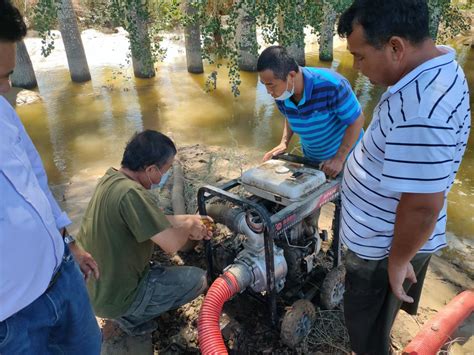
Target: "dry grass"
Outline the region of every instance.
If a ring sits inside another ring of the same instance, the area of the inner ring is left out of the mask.
[[[303,353],[308,353],[316,350],[325,354],[350,354],[349,337],[344,322],[343,310],[318,310],[316,321],[310,333],[302,346]]]
[[[453,350],[456,344],[464,344],[462,343],[466,342],[466,338],[462,337],[458,337],[449,341],[444,344],[443,349],[437,352],[437,355],[449,355],[454,353],[454,351]]]

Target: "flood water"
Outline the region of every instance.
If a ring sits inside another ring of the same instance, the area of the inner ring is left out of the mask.
[[[206,67],[206,74],[194,75],[187,73],[183,50],[158,65],[156,78],[145,80],[124,77],[119,66],[95,65],[89,61],[93,81],[82,84],[75,84],[70,81],[69,74],[65,66],[36,71],[42,102],[20,106],[17,110],[43,159],[51,184],[65,183],[79,172],[87,168],[105,169],[110,166],[119,166],[124,145],[133,132],[148,128],[170,133],[178,145],[197,143],[258,150],[263,153],[280,142],[283,120],[272,99],[258,81],[257,73],[241,73],[241,95],[235,99],[227,82],[225,66],[218,73],[218,90],[210,93],[203,92],[203,88],[207,75],[213,68]],[[474,134],[472,134],[455,184],[449,196],[448,231],[463,242],[459,249],[467,248],[467,254],[471,254],[474,246]],[[335,49],[335,60],[331,63],[320,63],[314,45],[308,45],[307,50],[307,65],[331,67],[349,79],[364,109],[367,124],[370,120],[372,111],[384,89],[372,86],[367,79],[352,69],[352,57],[341,45]],[[457,44],[458,60],[466,73],[471,90],[471,107],[474,107],[474,48]]]

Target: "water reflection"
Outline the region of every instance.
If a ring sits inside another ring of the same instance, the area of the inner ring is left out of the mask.
[[[252,132],[253,138],[253,143],[256,148],[262,149],[266,147],[265,142],[271,140],[271,133],[274,132],[277,134],[282,132],[284,119],[282,117],[274,122],[273,118],[277,109],[272,96],[268,94],[265,85],[258,80],[255,91],[255,104],[253,114],[254,117],[259,117]]]
[[[370,83],[369,79],[360,73],[359,73],[357,78],[355,81],[353,88],[354,92],[357,96],[362,109],[366,109],[365,108],[372,97],[371,92],[374,86]]]

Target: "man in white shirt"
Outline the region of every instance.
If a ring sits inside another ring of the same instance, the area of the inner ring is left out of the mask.
[[[337,33],[347,38],[348,48],[354,57],[354,66],[370,79],[372,83],[388,87],[374,110],[372,120],[364,136],[349,158],[344,173],[342,189],[342,215],[340,237],[349,249],[346,260],[346,291],[344,297],[344,310],[352,348],[356,354],[390,354],[390,330],[400,307],[415,315],[424,278],[431,254],[445,246],[447,195],[453,183],[465,150],[470,129],[469,91],[464,73],[455,60],[455,53],[450,47],[437,46],[429,36],[429,19],[426,0],[356,0],[340,17]]]
[[[4,98],[0,96],[0,313],[0,354],[44,354],[58,352],[68,354],[100,354],[101,334],[88,299],[84,279],[93,273],[98,277],[97,265],[90,255],[72,243],[69,248],[65,243],[73,241],[64,227],[71,223],[67,216],[60,208],[48,188],[46,175],[39,155],[14,110]],[[0,0],[0,95],[10,90],[10,77],[15,65],[16,42],[26,35],[26,26],[18,10],[5,0]],[[83,276],[74,260],[73,254],[79,263]]]

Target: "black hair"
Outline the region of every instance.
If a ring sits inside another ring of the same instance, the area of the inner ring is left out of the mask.
[[[352,33],[354,24],[360,24],[364,30],[365,38],[368,43],[376,48],[380,48],[387,43],[392,36],[398,36],[406,39],[415,45],[420,43],[429,37],[429,19],[428,6],[426,0],[355,0],[349,8],[344,11],[339,20],[337,31],[341,37],[347,37]]]
[[[0,42],[16,42],[22,40],[25,36],[27,31],[27,27],[19,10],[15,7],[12,4],[9,0],[0,0]]]
[[[257,62],[257,71],[260,72],[267,70],[271,70],[276,78],[282,80],[286,81],[288,75],[290,71],[298,72],[299,68],[297,63],[294,58],[290,56],[285,48],[281,46],[270,46],[263,51],[260,55]]]
[[[139,133],[135,133],[127,144],[123,156],[121,166],[133,171],[140,171],[151,165],[156,165],[160,168],[166,164],[170,159],[176,155],[176,148],[172,140],[167,136],[159,132],[152,130],[146,130]]]

